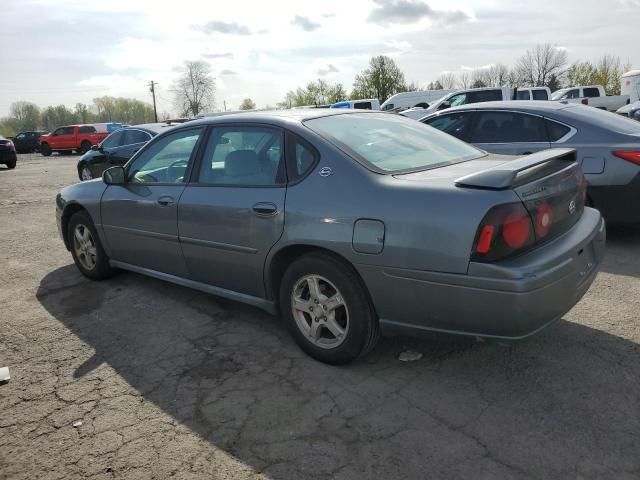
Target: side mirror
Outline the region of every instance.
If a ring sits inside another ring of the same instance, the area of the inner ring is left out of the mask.
[[[121,166],[115,166],[104,170],[102,177],[104,183],[108,185],[123,185],[125,182],[125,169]]]
[[[92,145],[91,148],[92,151],[97,151],[101,150],[100,146],[98,145]]]

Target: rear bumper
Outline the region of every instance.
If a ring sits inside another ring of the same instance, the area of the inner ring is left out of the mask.
[[[596,208],[600,210],[608,223],[623,224],[636,223],[640,223],[640,203],[637,198],[640,198],[640,172],[630,182],[624,185],[604,186],[595,186],[589,185],[588,190],[588,194]]]
[[[511,340],[522,339],[535,333],[561,317],[575,305],[587,291],[594,279],[604,256],[606,235],[605,223],[597,210],[586,208],[582,217],[568,232],[531,252],[498,264],[484,264],[470,263],[468,275],[459,275],[398,269],[358,266],[369,289],[385,335],[414,335],[428,331],[434,331]]]

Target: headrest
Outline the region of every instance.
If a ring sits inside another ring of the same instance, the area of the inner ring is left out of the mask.
[[[258,173],[260,170],[260,166],[257,155],[253,150],[244,149],[242,150],[236,150],[226,155],[225,162],[225,174],[232,177],[236,177],[250,175]]]

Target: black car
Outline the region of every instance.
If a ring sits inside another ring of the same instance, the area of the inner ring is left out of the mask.
[[[40,136],[49,133],[45,131],[26,131],[16,134],[12,139],[17,153],[30,153],[34,152],[39,151],[39,140]]]
[[[17,161],[17,157],[15,148],[12,140],[8,139],[4,137],[0,136],[0,164],[4,164],[10,169],[15,168]]]
[[[125,164],[145,143],[158,134],[174,126],[175,123],[168,122],[124,127],[113,132],[98,145],[93,147],[81,157],[77,165],[78,175],[81,181],[100,177],[103,171],[113,166]]]

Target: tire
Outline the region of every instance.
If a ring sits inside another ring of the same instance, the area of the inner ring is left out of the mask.
[[[47,145],[46,143],[41,145],[40,150],[41,155],[46,157],[50,156],[52,152],[48,144]]]
[[[92,145],[91,144],[89,141],[86,140],[82,142],[80,148],[80,153],[84,154],[90,150]]]
[[[14,156],[14,158],[10,160],[6,163],[7,168],[9,169],[13,169],[16,167],[17,161],[17,156]]]
[[[322,362],[337,365],[346,364],[367,353],[375,346],[380,336],[379,323],[367,291],[360,278],[351,268],[339,260],[325,254],[310,254],[297,259],[287,269],[282,279],[280,291],[280,304],[283,317],[291,334],[298,345],[310,356]],[[294,308],[294,298],[298,299],[299,308]],[[312,286],[317,283],[318,288],[313,287],[316,293],[312,293]]]
[[[110,277],[114,270],[109,265],[109,260],[101,244],[100,239],[91,218],[87,212],[83,210],[72,215],[68,225],[67,236],[75,264],[83,275],[93,280],[103,280]]]
[[[85,181],[90,180],[94,178],[93,174],[87,163],[81,163],[78,169],[79,177],[80,181]]]

